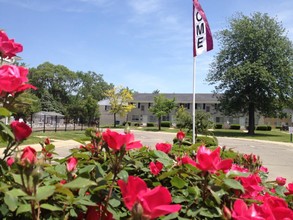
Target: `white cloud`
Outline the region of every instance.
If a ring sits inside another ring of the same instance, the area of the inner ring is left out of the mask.
[[[159,0],[129,0],[128,3],[137,15],[138,14],[147,14],[157,12],[161,9],[161,1]]]

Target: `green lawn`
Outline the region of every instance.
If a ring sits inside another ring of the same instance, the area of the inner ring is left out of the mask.
[[[29,138],[22,143],[22,144],[27,145],[32,144],[36,144],[41,142],[47,137],[51,138],[49,139],[65,140],[69,140],[71,139],[76,140],[80,140],[85,141],[90,139],[85,135],[85,131],[56,131],[58,132],[50,131],[44,133],[42,132],[37,131],[39,132],[33,132]],[[4,143],[0,143],[0,147],[5,147],[5,145]]]
[[[290,135],[289,133],[285,131],[281,131],[277,129],[273,129],[270,131],[255,131],[255,135],[253,136],[251,136],[246,133],[242,131],[237,130],[221,129],[217,129],[213,131],[213,132],[216,137],[227,137],[244,138],[260,140],[274,141],[281,142],[290,142]]]

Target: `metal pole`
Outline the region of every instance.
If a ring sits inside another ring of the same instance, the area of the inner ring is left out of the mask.
[[[192,116],[193,120],[192,131],[192,136],[193,144],[195,144],[195,92],[196,76],[196,57],[194,57],[193,62],[193,94],[192,109]]]
[[[43,124],[44,122],[43,127],[43,132],[44,134],[46,130],[45,127],[46,119],[46,115],[44,115],[44,119]]]
[[[55,117],[55,133],[57,130],[57,114]]]

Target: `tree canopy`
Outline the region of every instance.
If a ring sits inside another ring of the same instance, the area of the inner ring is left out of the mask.
[[[163,95],[161,94],[157,94],[159,95],[154,96],[154,103],[152,107],[150,108],[150,112],[152,112],[158,119],[158,127],[160,131],[161,129],[161,121],[163,116],[167,116],[175,107],[176,106],[175,102],[175,98],[171,99],[169,99]]]
[[[207,79],[211,84],[215,84],[215,93],[222,93],[220,100],[221,110],[229,115],[243,113],[249,115],[249,134],[254,134],[255,116],[256,111],[266,116],[273,115],[290,104],[290,100],[293,94],[293,78],[292,65],[293,51],[292,44],[286,35],[286,31],[276,19],[269,17],[267,14],[255,13],[250,16],[239,14],[231,19],[229,24],[229,28],[219,32],[218,36],[221,46],[220,50],[211,66]]]
[[[38,98],[40,101],[41,109],[45,111],[53,111],[61,113],[75,120],[75,121],[91,123],[97,119],[99,115],[98,107],[97,103],[105,97],[104,91],[113,87],[113,85],[105,82],[102,75],[91,71],[85,72],[80,71],[76,72],[70,70],[66,67],[62,65],[56,65],[46,62],[34,68],[29,69],[29,82],[38,88],[36,91],[32,91]]]
[[[110,112],[113,114],[114,118],[114,127],[116,127],[116,115],[124,116],[129,112],[135,107],[134,105],[130,103],[133,99],[133,93],[129,88],[125,88],[120,86],[119,87],[115,87],[106,91],[105,94],[105,95],[109,100],[111,107]]]

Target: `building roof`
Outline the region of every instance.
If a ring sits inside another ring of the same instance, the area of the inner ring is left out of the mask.
[[[193,94],[191,93],[160,93],[162,96],[163,94],[166,98],[171,99],[175,98],[175,102],[178,103],[192,103],[193,99]],[[198,103],[213,103],[218,102],[218,100],[217,95],[210,93],[198,93],[196,94],[195,95],[195,102]],[[147,93],[134,93],[133,96],[133,100],[137,102],[152,102],[154,101],[154,97],[159,94]]]
[[[44,116],[42,115],[51,116],[56,116],[61,117],[65,116],[61,114],[56,112],[51,112],[41,111],[33,114],[35,115],[33,116]]]

